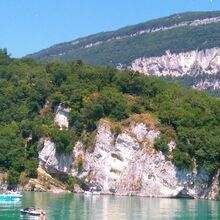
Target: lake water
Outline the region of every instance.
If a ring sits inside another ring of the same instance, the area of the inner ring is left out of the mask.
[[[220,202],[212,201],[181,199],[159,199],[155,198],[133,197],[105,196],[87,196],[68,193],[52,194],[54,193],[32,193],[26,192],[21,201],[13,202],[0,202],[0,220],[38,219],[53,220],[143,220],[150,219],[173,220],[177,219],[186,220],[190,219],[207,220],[220,219]],[[42,208],[47,212],[47,216],[43,218],[25,216],[21,215],[19,210],[26,207]]]

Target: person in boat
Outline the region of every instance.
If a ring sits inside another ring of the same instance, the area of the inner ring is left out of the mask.
[[[40,211],[38,212],[44,211],[42,209],[38,208],[26,208],[23,210],[28,211]]]
[[[41,209],[39,208],[24,208],[23,211],[28,212],[37,212],[43,215],[46,213]]]

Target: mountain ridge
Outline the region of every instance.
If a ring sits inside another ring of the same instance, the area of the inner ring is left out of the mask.
[[[64,43],[55,45],[47,49],[38,52],[29,56],[39,61],[60,60],[65,62],[72,60],[81,60],[86,63],[94,65],[110,65],[125,70],[137,71],[146,75],[163,76],[171,76],[177,81],[181,82],[183,81],[177,79],[186,75],[193,76],[201,76],[189,87],[205,90],[220,97],[220,88],[213,85],[209,86],[198,86],[205,73],[207,81],[211,74],[217,80],[220,68],[220,11],[213,12],[189,12],[178,14],[156,19],[138,24],[124,27],[114,31],[98,33],[87,37],[77,39]],[[211,59],[213,52],[216,56]],[[183,82],[183,85],[190,84],[187,82]],[[213,93],[213,88],[216,91]]]
[[[71,41],[66,42],[58,44],[42,50],[38,52],[38,53],[35,53],[28,55],[29,56],[33,57],[37,57],[37,54],[40,53],[46,52],[49,50],[54,49],[56,48],[61,50],[65,50],[66,48],[65,46],[70,46],[70,44],[74,45],[85,42],[87,46],[90,43],[98,42],[102,39],[108,39],[112,37],[118,37],[119,35],[130,34],[147,28],[150,29],[157,27],[169,26],[175,24],[177,23],[175,22],[189,21],[196,18],[198,19],[199,18],[203,19],[216,17],[220,16],[220,11],[215,11],[213,12],[189,12],[178,14],[176,14],[162,18],[160,18],[140,23],[135,25],[131,25],[117,29],[118,30],[112,31],[102,32],[87,36],[87,37],[78,38]],[[63,49],[62,46],[64,46],[65,47]],[[187,16],[188,17],[183,17],[183,16]]]

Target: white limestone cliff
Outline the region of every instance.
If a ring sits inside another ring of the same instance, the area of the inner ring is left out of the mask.
[[[115,141],[109,123],[105,122],[101,122],[98,128],[94,153],[81,152],[81,156],[83,153],[84,165],[83,170],[77,173],[77,177],[83,180],[88,181],[97,186],[104,192],[112,192],[119,195],[133,195],[159,197],[170,197],[183,196],[195,198],[209,198],[208,196],[210,192],[209,176],[202,170],[186,171],[187,170],[181,171],[176,168],[174,164],[167,160],[165,156],[161,152],[157,152],[153,149],[152,145],[159,132],[155,130],[150,130],[142,123],[134,124],[127,130],[118,135]],[[175,142],[170,142],[170,152],[175,148]],[[76,170],[74,170],[73,175],[76,175]],[[148,134],[153,134],[153,136]]]
[[[141,57],[134,60],[128,68],[129,69],[148,75],[159,76],[167,76],[180,77],[186,75],[192,76],[194,75],[203,74],[216,75],[220,70],[220,48],[211,48],[204,50],[195,50],[186,52],[178,53],[172,53],[168,50],[163,56],[153,57]]]
[[[143,122],[133,122],[125,128],[122,129],[121,133],[115,136],[112,130],[111,123],[105,120],[101,120],[98,125],[94,148],[93,152],[88,152],[82,142],[77,142],[71,155],[57,155],[54,143],[48,140],[44,140],[42,149],[39,154],[40,166],[49,173],[63,173],[74,176],[81,180],[85,186],[95,186],[103,193],[112,193],[118,195],[133,195],[155,197],[188,197],[192,198],[217,199],[219,184],[219,179],[217,175],[212,181],[209,176],[202,170],[196,168],[192,171],[180,170],[169,160],[167,156],[155,150],[153,146],[154,141],[161,133],[155,128],[150,128]],[[169,144],[169,154],[177,146],[172,140]]]

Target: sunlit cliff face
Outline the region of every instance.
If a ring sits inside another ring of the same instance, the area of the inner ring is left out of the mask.
[[[206,74],[213,75],[217,74],[220,70],[220,48],[211,48],[213,49],[199,50],[201,51],[196,50],[180,53],[172,53],[168,50],[163,56],[157,57],[142,57],[134,60],[128,68],[134,71],[138,71],[139,72],[147,75],[160,76],[167,76],[180,77],[186,75],[190,75],[190,76],[202,74]]]
[[[156,197],[170,197],[183,196],[195,198],[205,198],[212,199],[216,198],[216,189],[218,189],[218,177],[212,180],[203,170],[194,169],[193,171],[185,170],[179,170],[171,161],[167,159],[176,146],[175,141],[171,141],[168,145],[169,149],[168,155],[165,155],[161,152],[154,149],[153,145],[160,133],[156,128],[151,128],[144,123],[140,122],[133,122],[125,127],[116,135],[112,132],[111,122],[105,120],[101,120],[98,125],[94,143],[94,148],[92,152],[88,152],[85,147],[80,141],[76,143],[72,154],[68,155],[56,153],[55,144],[45,139],[43,143],[43,148],[39,155],[40,163],[41,168],[54,175],[58,176],[63,173],[76,177],[86,184],[96,186],[104,193],[113,193],[119,195],[134,195]],[[80,170],[77,166],[80,158],[82,164]]]

